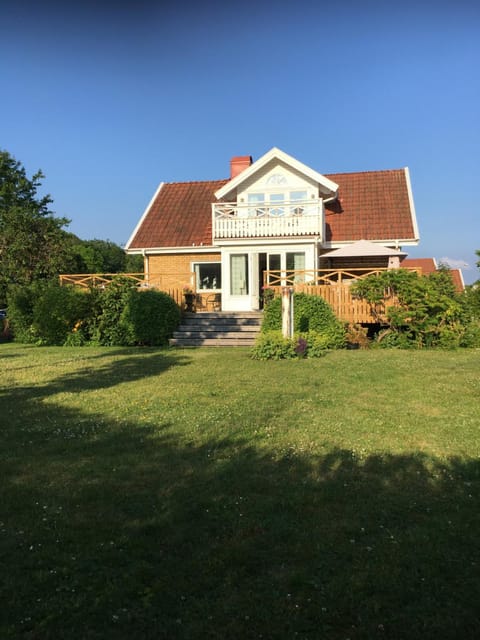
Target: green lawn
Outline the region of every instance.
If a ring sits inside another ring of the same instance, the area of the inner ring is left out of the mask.
[[[476,639],[480,637],[480,433],[480,351],[340,351],[317,360],[253,362],[245,349],[170,350],[95,348],[37,348],[3,343],[0,347],[0,554],[0,638],[5,639],[269,639]]]

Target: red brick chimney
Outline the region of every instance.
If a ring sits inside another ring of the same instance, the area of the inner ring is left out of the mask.
[[[230,162],[230,179],[232,179],[249,167],[253,161],[251,156],[240,156],[236,157],[233,157]]]

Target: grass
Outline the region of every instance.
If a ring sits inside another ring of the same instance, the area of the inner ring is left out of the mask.
[[[0,344],[0,550],[2,567],[0,633],[1,639],[254,639],[467,639],[480,637],[479,531],[480,527],[479,351],[340,351],[318,360],[253,362],[244,349],[155,350],[151,349],[42,348]]]

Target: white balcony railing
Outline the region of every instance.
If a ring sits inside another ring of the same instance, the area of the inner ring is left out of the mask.
[[[323,203],[322,199],[302,201],[289,201],[257,204],[217,203],[212,203],[213,229],[214,239],[223,239],[269,237],[280,237],[314,235],[322,239],[323,231]]]

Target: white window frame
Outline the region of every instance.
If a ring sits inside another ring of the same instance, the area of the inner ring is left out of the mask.
[[[200,279],[200,267],[207,265],[214,265],[218,266],[218,269],[220,281],[220,285],[222,280],[222,265],[221,261],[196,261],[191,263],[191,271],[195,273],[196,279],[196,283],[197,291],[202,292],[221,292],[221,286],[218,286],[215,288],[204,288]]]
[[[274,190],[250,191],[246,195],[249,208],[248,213],[249,217],[255,216],[260,217],[264,216],[266,212],[265,207],[270,207],[270,216],[279,217],[286,215],[302,215],[306,212],[309,193],[308,189],[304,188],[289,188],[281,191],[278,187]],[[279,196],[283,196],[283,200],[275,200]],[[299,198],[299,194],[303,194],[304,198]],[[297,207],[293,204],[297,201],[299,203]],[[264,199],[257,199],[262,195]],[[278,214],[273,212],[278,210]]]

